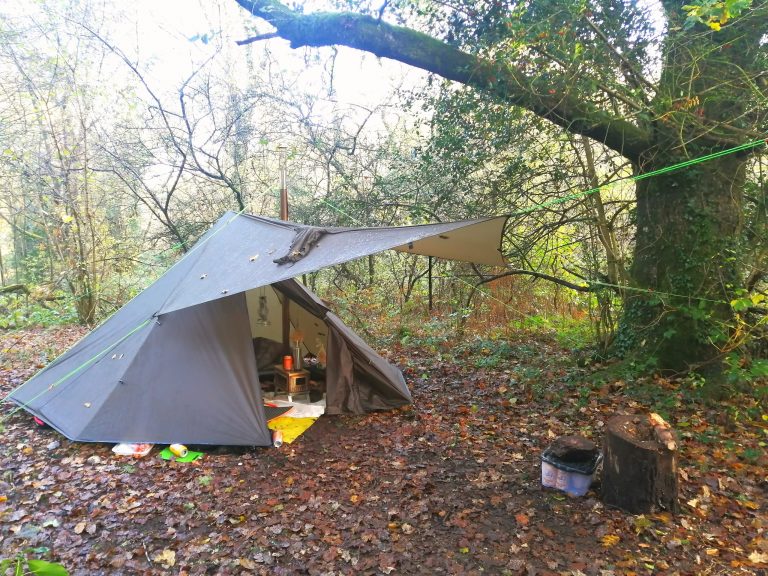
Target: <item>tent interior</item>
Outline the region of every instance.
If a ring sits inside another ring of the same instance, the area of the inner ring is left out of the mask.
[[[251,333],[263,397],[272,398],[279,394],[274,382],[275,366],[281,364],[282,357],[289,353],[283,341],[283,303],[287,297],[273,285],[268,285],[246,291],[245,295]],[[300,305],[297,301],[288,299],[289,336],[292,342],[299,336],[299,357],[303,359],[301,367],[310,371],[309,390],[306,394],[291,394],[291,400],[299,402],[310,401],[316,402],[323,398],[326,390],[324,365],[326,361],[328,327],[325,321]],[[312,358],[308,363],[303,358]]]

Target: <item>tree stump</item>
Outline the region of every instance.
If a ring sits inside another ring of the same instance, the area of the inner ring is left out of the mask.
[[[677,442],[670,426],[656,413],[648,416],[630,415],[615,416],[608,422],[603,447],[602,500],[607,505],[616,507],[633,514],[641,514],[664,510],[676,513],[678,508]]]

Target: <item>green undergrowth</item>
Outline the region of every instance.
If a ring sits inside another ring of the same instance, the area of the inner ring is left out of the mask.
[[[62,298],[57,300],[41,301],[23,294],[0,295],[0,329],[15,329],[39,326],[47,327],[74,323],[77,319],[76,311],[71,299]]]

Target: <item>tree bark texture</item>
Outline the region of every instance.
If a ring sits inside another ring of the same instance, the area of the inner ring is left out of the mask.
[[[647,416],[621,415],[612,418],[608,423],[603,444],[602,500],[606,505],[616,507],[633,514],[643,514],[663,510],[675,513],[679,510],[678,496],[677,447],[672,432],[663,420],[658,417],[655,424]]]
[[[693,368],[720,355],[728,340],[732,318],[730,305],[734,292],[741,284],[738,262],[742,220],[742,193],[745,175],[745,159],[732,155],[678,171],[637,182],[636,243],[630,277],[635,290],[627,291],[626,308],[614,346],[621,355],[631,354],[647,359],[654,368],[681,370]]]

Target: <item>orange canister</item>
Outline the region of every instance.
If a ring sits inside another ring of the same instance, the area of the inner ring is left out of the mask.
[[[293,369],[293,359],[291,355],[285,355],[283,358],[283,368],[287,371],[289,371]]]

